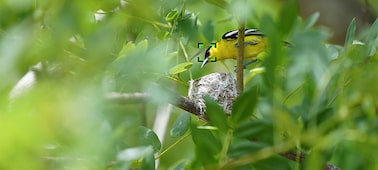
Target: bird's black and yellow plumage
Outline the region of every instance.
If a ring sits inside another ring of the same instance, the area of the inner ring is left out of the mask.
[[[236,59],[238,54],[238,44],[237,40],[238,36],[238,30],[234,30],[228,32],[223,35],[221,40],[217,42],[215,47],[209,47],[206,51],[204,59],[201,66],[202,67],[209,62],[212,58],[216,57],[216,60],[232,59]],[[244,46],[244,58],[252,59],[252,61],[256,61],[257,55],[264,51],[267,45],[267,39],[263,33],[255,29],[246,29],[244,33],[245,33]]]

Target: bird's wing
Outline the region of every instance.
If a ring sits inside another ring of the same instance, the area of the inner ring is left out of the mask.
[[[257,45],[258,43],[259,42],[251,41],[246,41],[245,43],[244,41],[244,46],[251,45]],[[238,43],[237,41],[234,45],[235,48],[238,48]]]
[[[238,30],[231,30],[233,31],[226,32],[222,37],[222,39],[227,40],[234,40],[238,38]],[[259,31],[256,29],[245,29],[245,36],[249,36],[254,35],[264,36],[264,34],[260,31]]]

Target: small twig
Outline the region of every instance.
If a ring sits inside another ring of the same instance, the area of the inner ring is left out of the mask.
[[[151,97],[149,94],[143,93],[120,93],[113,92],[105,94],[105,100],[112,103],[121,104],[130,104],[143,103],[148,101]],[[200,114],[200,109],[196,107],[195,103],[194,103],[187,98],[176,94],[172,94],[172,97],[170,103],[186,111],[199,117],[203,117],[201,113]]]
[[[283,152],[285,153],[280,153],[281,156],[285,157],[290,160],[295,161],[297,161],[297,153],[295,152]],[[299,158],[299,162],[302,162],[306,156],[307,155],[303,152],[301,152]]]
[[[147,101],[150,96],[148,94],[144,93],[120,93],[113,92],[105,94],[105,100],[107,100],[109,102],[119,104],[132,104],[143,103]]]
[[[280,155],[288,159],[293,161],[297,161],[297,154],[298,153],[294,152],[289,151],[289,152],[280,153]],[[331,164],[327,163],[325,164],[323,169],[326,170],[339,170],[341,169]],[[300,152],[299,161],[299,163],[302,163],[306,157],[307,155],[306,153],[302,152]]]
[[[183,53],[184,53],[185,59],[186,62],[190,62],[188,55],[184,46],[185,45],[183,45],[181,40],[179,40],[179,44],[181,49],[182,49]],[[189,71],[189,74],[190,80],[193,80],[193,76],[191,71],[191,67],[188,71]]]
[[[162,155],[163,155],[167,152],[169,151],[175,146],[184,140],[191,135],[191,133],[187,133],[187,134],[183,136],[175,142],[172,144],[158,155],[155,157],[155,160],[160,159]]]

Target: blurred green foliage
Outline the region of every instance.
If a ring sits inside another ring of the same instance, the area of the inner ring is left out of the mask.
[[[72,1],[22,0],[0,0],[0,169],[152,169],[157,166],[161,169],[319,169],[327,162],[333,164],[344,170],[361,169],[377,169],[378,129],[378,20],[360,34],[355,34],[355,20],[351,21],[344,46],[325,43],[331,34],[325,30],[313,26],[320,14],[315,14],[306,21],[297,16],[297,7],[295,1],[270,0],[266,1],[248,0],[244,1],[186,0],[175,1],[163,0],[111,0],[107,1],[93,0]],[[201,49],[197,49],[197,42],[208,44],[217,40],[225,32],[237,28],[236,15],[245,17],[247,27],[258,28],[266,34],[269,40],[269,47],[258,62],[245,71],[245,92],[237,99],[231,116],[227,116],[215,102],[207,100],[208,124],[173,107],[166,132],[171,132],[160,139],[152,129],[158,108],[166,104],[170,97],[160,86],[172,89],[186,97],[188,81],[216,71],[233,71],[234,60],[208,64],[205,69],[200,69],[196,56]],[[115,105],[104,101],[104,93],[113,92],[148,92],[154,96],[149,103]],[[288,160],[277,154],[282,152],[301,150],[308,155],[303,164]],[[21,88],[15,84],[29,71],[30,75]],[[282,47],[282,39],[290,42],[292,47]],[[160,164],[154,163],[158,157]]]

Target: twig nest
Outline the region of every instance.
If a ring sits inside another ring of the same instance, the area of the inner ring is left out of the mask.
[[[232,105],[237,96],[236,84],[236,80],[231,73],[214,73],[207,75],[195,80],[191,81],[188,92],[188,98],[193,101],[203,115],[206,111],[206,107],[204,97],[208,96],[215,100],[223,108],[225,112],[229,114],[231,113]]]

